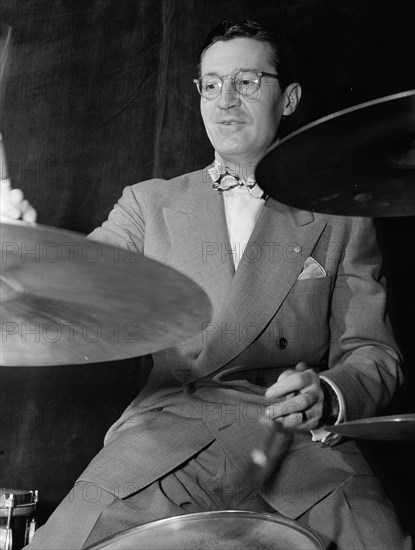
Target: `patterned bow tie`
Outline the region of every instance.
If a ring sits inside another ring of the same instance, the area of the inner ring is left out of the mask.
[[[237,187],[241,188],[246,187],[251,196],[258,198],[266,200],[268,197],[258,185],[253,177],[248,177],[246,181],[245,181],[236,174],[232,174],[227,168],[215,162],[207,169],[213,181],[212,188],[221,192]]]

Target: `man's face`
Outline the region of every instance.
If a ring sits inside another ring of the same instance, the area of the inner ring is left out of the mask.
[[[287,102],[287,94],[282,92],[277,79],[263,76],[260,90],[254,97],[245,97],[236,92],[230,80],[225,79],[221,92],[216,98],[210,99],[201,98],[201,113],[208,136],[215,150],[224,161],[236,163],[258,162],[275,139],[281,117],[284,113]],[[226,42],[222,41],[214,43],[204,54],[201,65],[201,75],[214,73],[220,76],[233,75],[241,69],[251,69],[276,74],[276,69],[270,62],[272,50],[268,43],[249,38],[236,38]]]

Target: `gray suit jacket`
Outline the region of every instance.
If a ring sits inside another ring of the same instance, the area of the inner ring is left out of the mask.
[[[147,385],[108,434],[105,446],[80,478],[100,485],[121,499],[136,492],[182,464],[216,439],[220,439],[245,480],[250,463],[249,451],[264,444],[268,431],[257,422],[264,406],[264,386],[271,385],[283,370],[302,360],[323,372],[341,388],[345,399],[348,419],[373,416],[387,405],[401,379],[400,358],[385,310],[386,300],[385,286],[380,274],[381,260],[371,219],[316,214],[287,207],[270,198],[262,210],[236,274],[232,262],[222,194],[212,190],[207,170],[200,170],[168,181],[159,179],[143,182],[127,188],[105,223],[91,234],[91,238],[131,248],[175,268],[196,281],[209,294],[213,307],[212,322],[201,327],[198,335],[172,348],[153,354],[153,366]],[[282,464],[275,484],[264,496],[280,513],[296,518],[354,473],[371,474],[353,442],[345,442],[331,449],[312,442],[309,434],[299,434]],[[310,255],[326,269],[327,277],[298,280],[305,261]]]

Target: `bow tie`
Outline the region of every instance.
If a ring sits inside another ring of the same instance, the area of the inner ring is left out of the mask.
[[[221,192],[237,187],[242,188],[246,187],[250,195],[256,198],[261,198],[266,200],[268,197],[258,185],[253,177],[248,177],[246,181],[241,178],[236,174],[231,174],[228,169],[224,169],[218,164],[215,163],[207,169],[213,181],[212,188]]]

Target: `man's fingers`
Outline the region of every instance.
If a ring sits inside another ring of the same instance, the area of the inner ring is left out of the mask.
[[[265,411],[265,417],[270,421],[281,422],[288,429],[294,429],[305,430],[315,428],[319,422],[321,414],[323,398],[323,393],[318,374],[307,366],[305,362],[301,362],[296,365],[295,369],[287,369],[279,377],[277,382],[268,389],[265,394],[265,399],[270,402]]]
[[[267,407],[265,414],[270,420],[276,420],[294,414],[300,414],[314,405],[318,400],[318,394],[314,393],[306,393],[302,394],[299,394],[287,400],[273,404]]]
[[[281,381],[288,377],[296,372],[302,372],[308,369],[308,367],[306,363],[305,362],[301,362],[296,365],[295,369],[288,368],[281,373],[278,378],[278,381]]]
[[[9,192],[7,191],[11,190],[11,184],[9,179],[0,179],[0,191]]]
[[[37,213],[33,208],[29,210],[24,212],[22,218],[23,221],[29,223],[35,223],[37,219]]]
[[[295,370],[293,369],[286,369],[280,374],[278,378],[278,382],[279,382],[285,379],[295,373]]]
[[[6,198],[12,202],[17,205],[22,202],[24,195],[22,190],[20,189],[12,189],[7,193],[8,197]]]
[[[295,368],[295,371],[300,372],[302,372],[308,369],[309,368],[307,364],[305,362],[301,362],[297,364]]]
[[[9,180],[1,180],[0,217],[3,222],[7,222],[8,220],[13,221],[21,219],[26,222],[33,223],[36,221],[37,215],[36,211],[24,197],[23,191],[20,189],[11,189]]]
[[[302,372],[294,372],[282,379],[280,375],[280,379],[268,389],[265,394],[265,399],[277,399],[286,396],[287,394],[299,392],[304,389],[310,386],[315,382],[317,375],[311,370],[309,369]]]
[[[305,431],[317,428],[320,422],[321,412],[321,407],[320,403],[316,403],[309,408],[300,410],[300,409],[293,410],[287,414],[276,417],[275,415],[274,420],[268,420],[276,423],[280,423],[287,429],[298,429]]]
[[[37,218],[37,213],[36,211],[30,204],[27,200],[24,200],[22,206],[22,220],[29,223],[35,223]]]
[[[8,219],[13,220],[17,220],[19,219],[21,214],[19,209],[15,206],[11,204],[2,204],[0,210],[0,217],[2,221],[7,222]]]

